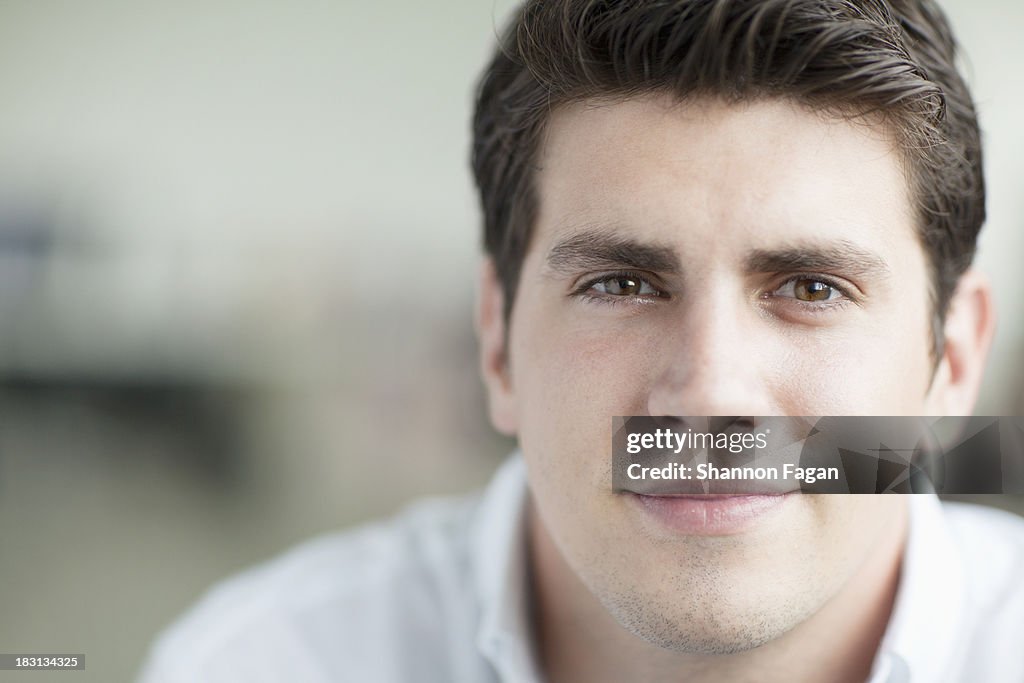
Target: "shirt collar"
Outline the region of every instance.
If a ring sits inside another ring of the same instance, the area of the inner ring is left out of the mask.
[[[957,646],[956,629],[964,606],[963,567],[945,522],[942,506],[937,497],[929,494],[908,494],[909,531],[894,608],[873,666],[869,683],[901,683],[944,680],[944,673],[954,669],[963,652]],[[518,452],[503,464],[483,495],[471,539],[475,589],[482,612],[475,645],[496,671],[501,681],[541,681],[534,651],[530,618],[526,538],[526,512],[527,492],[525,466]]]
[[[476,642],[477,648],[496,670],[499,680],[531,682],[540,681],[531,633],[526,529],[527,489],[524,463],[518,452],[502,465],[485,492],[482,499],[471,541],[475,588],[481,609],[481,617]]]

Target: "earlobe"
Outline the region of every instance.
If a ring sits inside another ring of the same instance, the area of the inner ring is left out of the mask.
[[[507,345],[506,322],[504,318],[504,294],[493,261],[486,257],[480,268],[478,282],[476,314],[476,328],[479,344],[481,374],[488,395],[490,418],[495,429],[505,435],[514,436],[518,428],[515,394],[509,374],[509,363]]]
[[[928,398],[929,413],[941,415],[971,415],[976,402],[995,328],[995,314],[990,284],[985,277],[975,271],[968,271],[961,278],[951,299],[944,326],[944,345],[942,354]]]

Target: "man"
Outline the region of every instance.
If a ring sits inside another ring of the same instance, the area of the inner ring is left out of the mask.
[[[1024,633],[1024,522],[980,508],[943,507],[931,496],[788,495],[751,497],[687,497],[614,493],[611,484],[611,416],[966,415],[973,409],[994,324],[989,286],[969,267],[985,212],[979,134],[969,93],[953,65],[954,43],[943,15],[931,2],[853,0],[548,0],[526,2],[483,78],[474,121],[473,165],[484,207],[487,259],[481,271],[478,316],[482,369],[495,428],[517,437],[522,453],[503,468],[481,500],[419,507],[392,523],[306,546],[217,590],[160,642],[145,681],[295,680],[308,681],[1024,681]]]

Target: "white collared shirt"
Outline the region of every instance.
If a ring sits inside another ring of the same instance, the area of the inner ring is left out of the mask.
[[[525,534],[526,485],[524,464],[517,456],[503,466],[481,498],[421,502],[392,521],[318,539],[217,586],[157,641],[140,679],[141,683],[303,682],[536,683],[542,681],[531,646],[526,587]],[[870,683],[1024,682],[1024,521],[1010,514],[971,506],[941,503],[932,495],[911,495],[910,532],[896,604],[872,671]]]

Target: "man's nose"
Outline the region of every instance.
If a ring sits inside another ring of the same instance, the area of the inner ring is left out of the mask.
[[[673,326],[673,332],[663,342],[662,364],[650,389],[647,406],[652,416],[763,416],[775,414],[778,410],[773,399],[769,378],[773,373],[770,348],[771,335],[760,313],[748,304],[735,301],[709,300],[695,301],[681,308],[679,323]]]

